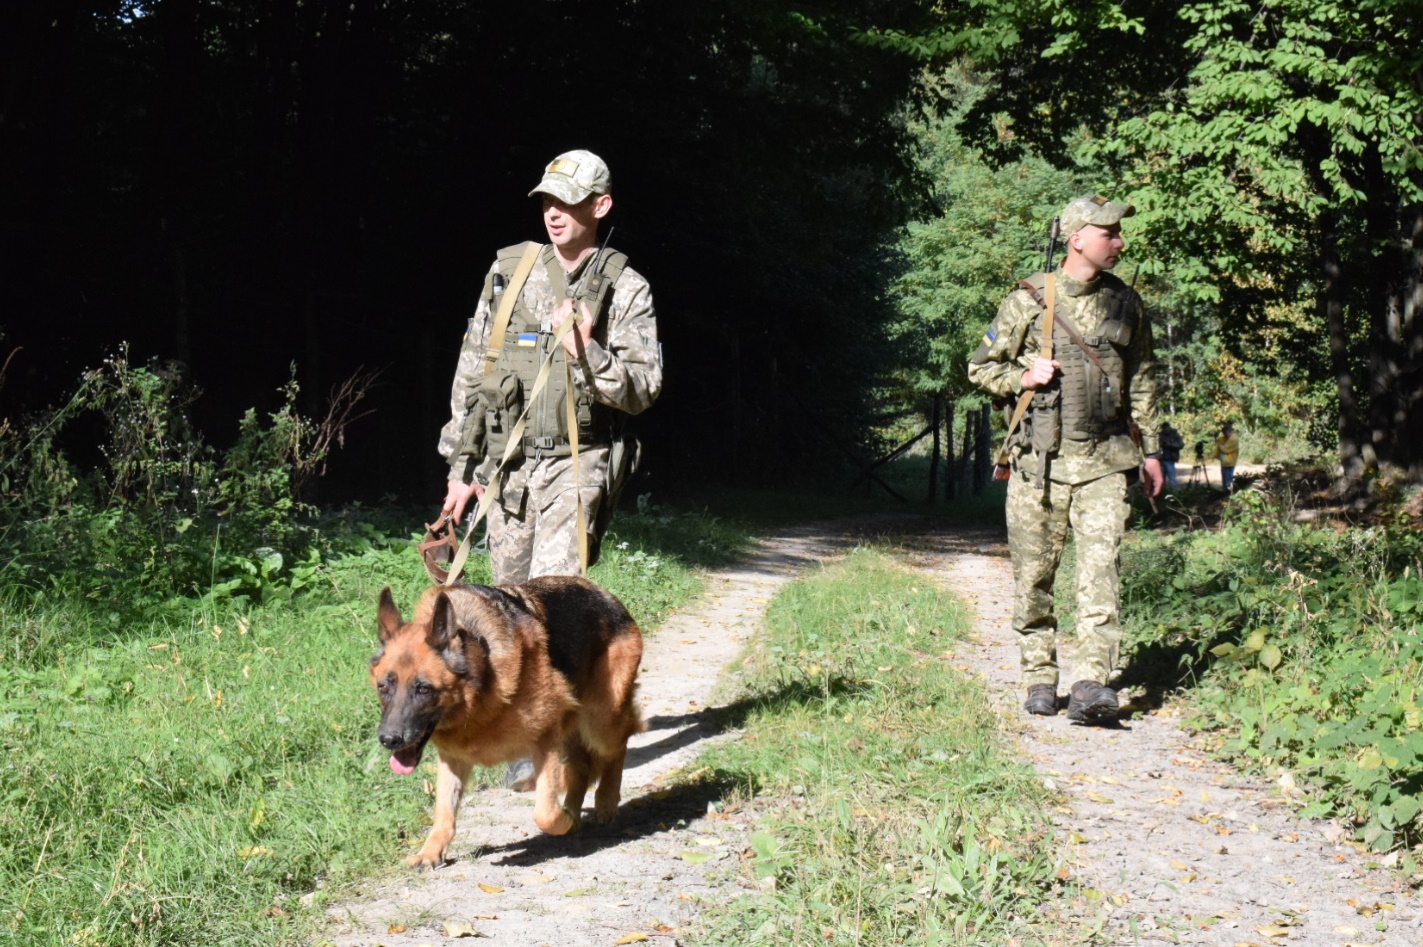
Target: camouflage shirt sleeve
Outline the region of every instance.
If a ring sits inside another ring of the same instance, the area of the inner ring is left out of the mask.
[[[662,365],[653,300],[648,281],[629,266],[624,269],[614,286],[604,343],[594,340],[588,344],[582,361],[574,372],[574,384],[583,392],[591,392],[596,402],[635,415],[650,407],[660,394],[662,383]]]
[[[1146,455],[1160,450],[1159,431],[1159,419],[1157,409],[1157,366],[1155,358],[1151,324],[1140,296],[1133,289],[1130,302],[1136,308],[1136,330],[1124,356],[1124,371],[1132,420],[1137,424],[1142,438],[1141,449]]]
[[[1041,309],[1026,291],[1018,290],[1008,296],[1001,305],[968,365],[968,378],[971,383],[996,397],[1016,396],[1022,392],[1021,376],[1031,366],[1039,348],[1039,340],[1032,330],[1039,321]]]
[[[460,350],[450,397],[450,419],[441,429],[438,446],[439,453],[451,467],[448,479],[465,481],[469,458],[457,455],[461,441],[461,434],[470,394],[482,376],[485,351],[491,327],[492,315],[489,289],[497,264],[492,266],[485,280],[485,290],[481,295],[474,315],[469,321]]]

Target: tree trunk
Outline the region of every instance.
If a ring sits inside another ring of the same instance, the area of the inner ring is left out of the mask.
[[[1320,217],[1318,254],[1322,278],[1316,299],[1327,328],[1332,366],[1339,398],[1339,452],[1343,483],[1356,482],[1373,462],[1372,453],[1365,441],[1359,406],[1354,387],[1354,369],[1350,351],[1345,302],[1347,292],[1340,257],[1337,213],[1331,209],[1325,211]]]
[[[927,498],[929,504],[936,503],[938,491],[938,475],[941,453],[941,420],[943,400],[942,394],[937,393],[932,396],[931,421],[932,432],[931,451],[931,458],[928,474],[928,483]]]
[[[1378,272],[1371,284],[1377,289],[1370,303],[1369,367],[1370,395],[1368,410],[1369,446],[1379,472],[1417,482],[1423,479],[1423,449],[1419,449],[1423,431],[1423,391],[1423,321],[1418,314],[1423,301],[1423,281],[1420,277],[1420,256],[1423,252],[1423,206],[1406,207],[1401,220],[1389,220],[1390,225],[1401,225],[1401,240],[1388,242],[1400,247],[1397,253],[1378,253]],[[1393,213],[1394,203],[1384,204],[1386,212]]]
[[[991,472],[991,406],[986,404],[976,413],[977,421],[975,429],[973,493],[981,496],[990,478]]]
[[[953,400],[946,399],[946,413],[945,426],[947,433],[944,466],[944,497],[947,502],[955,499],[957,490],[957,475],[954,446],[955,405]]]

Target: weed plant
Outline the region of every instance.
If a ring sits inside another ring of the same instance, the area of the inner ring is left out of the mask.
[[[67,403],[36,418],[0,421],[0,583],[14,602],[41,604],[50,596],[87,599],[93,610],[88,622],[99,627],[159,616],[175,596],[260,599],[302,588],[319,560],[336,552],[323,533],[317,510],[303,502],[303,487],[319,475],[332,442],[341,436],[370,379],[357,377],[335,391],[324,419],[307,418],[295,410],[298,392],[294,379],[279,390],[280,406],[264,416],[251,409],[240,419],[237,442],[224,452],[211,449],[189,422],[188,409],[199,394],[173,364],[134,365],[123,347],[96,369],[84,373]],[[84,468],[70,458],[63,444],[91,443],[98,449],[95,461]]]
[[[751,841],[755,854],[744,869],[765,893],[745,895],[709,912],[699,943],[707,945],[997,944],[1054,891],[1055,868],[1042,784],[1003,748],[982,686],[952,669],[947,651],[962,636],[966,621],[956,601],[928,581],[899,569],[882,553],[860,550],[843,562],[790,586],[769,607],[770,639],[748,659],[752,708],[740,739],[713,749],[706,761],[723,778],[772,807]]]
[[[1337,527],[1296,522],[1289,491],[1255,488],[1232,497],[1220,529],[1141,537],[1137,549],[1125,559],[1124,612],[1132,645],[1127,674],[1133,682],[1165,688],[1189,687],[1195,725],[1218,735],[1220,750],[1228,757],[1280,781],[1303,815],[1334,817],[1355,831],[1359,842],[1380,853],[1398,849],[1404,868],[1418,876],[1423,866],[1423,708],[1423,538],[1408,526]]]

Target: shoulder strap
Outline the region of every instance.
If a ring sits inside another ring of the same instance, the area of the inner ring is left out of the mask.
[[[501,295],[485,354],[484,372],[487,374],[490,365],[501,357],[508,325],[516,302],[539,255],[541,246],[533,242],[524,244],[524,249],[509,284]]]
[[[1020,281],[1019,285],[1033,297],[1034,301],[1044,307],[1044,329],[1039,356],[1050,360],[1053,356],[1053,324],[1056,305],[1056,283],[1054,274],[1036,274],[1028,279]],[[1016,431],[1035,394],[1034,390],[1026,390],[1021,393],[1008,425],[1007,437],[997,459],[999,471],[995,473],[995,479],[1006,479],[1007,475],[1009,442]],[[1039,292],[1038,282],[1042,282],[1042,293]]]

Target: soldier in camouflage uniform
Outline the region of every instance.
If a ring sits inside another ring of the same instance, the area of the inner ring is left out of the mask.
[[[1139,295],[1110,273],[1124,247],[1119,221],[1136,213],[1131,205],[1089,195],[1070,202],[1060,216],[1068,253],[1053,276],[1055,304],[1053,359],[1041,357],[1046,276],[1038,275],[1004,301],[968,366],[970,381],[996,397],[1007,398],[1033,391],[1031,406],[1009,444],[1011,465],[1006,514],[1015,580],[1013,628],[1019,634],[1022,681],[1027,690],[1026,711],[1041,715],[1056,714],[1058,677],[1053,588],[1068,529],[1072,529],[1077,557],[1077,648],[1067,716],[1075,722],[1106,723],[1115,720],[1119,708],[1116,693],[1107,685],[1117,666],[1120,640],[1118,567],[1120,544],[1128,513],[1128,473],[1141,466],[1145,489],[1153,496],[1161,491],[1154,360],[1150,327]]]
[[[598,255],[598,227],[613,205],[607,164],[587,151],[572,151],[555,158],[532,193],[542,196],[542,218],[550,243],[543,246],[521,291],[503,350],[506,355],[486,368],[486,356],[500,291],[511,282],[523,245],[499,251],[463,340],[451,394],[451,418],[441,431],[438,450],[451,466],[443,511],[459,521],[471,499],[480,500],[492,477],[500,477],[500,494],[488,511],[488,545],[495,584],[518,584],[537,576],[581,573],[576,511],[581,497],[591,549],[599,538],[592,534],[598,509],[605,500],[614,412],[637,414],[653,404],[661,389],[662,369],[652,297],[647,281],[611,249],[605,251],[598,270],[611,280],[611,290],[589,301],[584,291],[596,278],[591,266]],[[512,425],[522,405],[503,410],[490,401],[491,373],[507,362],[522,365],[499,377],[516,389],[515,399],[526,397],[533,389],[534,370],[550,350],[554,355],[552,383],[532,402],[520,457],[499,472],[503,449],[491,436],[496,427]],[[576,483],[562,391],[574,388],[580,437]],[[578,325],[556,346],[552,335],[577,310]]]

